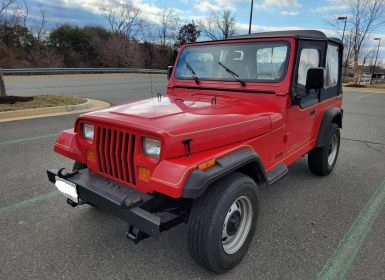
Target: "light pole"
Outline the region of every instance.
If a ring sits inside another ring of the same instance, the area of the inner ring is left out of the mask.
[[[252,17],[253,13],[253,4],[254,0],[251,0],[250,16],[249,25],[249,32],[247,33],[251,34]]]
[[[378,37],[373,39],[376,41],[379,41],[377,51],[374,65],[372,75],[372,79],[373,81],[373,77],[375,73],[375,70],[378,57],[379,50],[381,41],[381,38]]]
[[[343,31],[342,42],[344,42],[344,37],[346,26],[347,20],[347,16],[341,16],[337,18],[339,19],[337,20],[343,20],[344,22],[344,27]]]

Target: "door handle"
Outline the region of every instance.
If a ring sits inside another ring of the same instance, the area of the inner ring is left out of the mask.
[[[315,109],[314,109],[310,111],[310,116],[314,116],[315,114]]]

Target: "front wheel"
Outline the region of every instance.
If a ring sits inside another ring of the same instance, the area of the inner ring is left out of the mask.
[[[259,208],[259,191],[257,186],[253,180],[249,177],[240,173],[233,173],[210,186],[206,192],[198,199],[194,203],[189,217],[188,228],[189,246],[192,257],[202,266],[216,273],[222,273],[236,266],[242,259],[245,255],[252,240],[256,227]]]
[[[311,171],[317,175],[324,176],[329,174],[333,169],[336,163],[338,157],[340,144],[340,132],[339,128],[337,124],[333,123],[329,131],[328,138],[325,145],[326,146],[315,148],[309,153],[308,158],[308,164]]]

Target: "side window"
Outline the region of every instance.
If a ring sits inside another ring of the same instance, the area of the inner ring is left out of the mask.
[[[320,57],[319,51],[317,49],[305,48],[301,50],[301,52],[298,70],[298,84],[305,86],[306,82],[307,74],[308,69],[316,67],[319,67]]]
[[[333,45],[328,45],[327,50],[326,62],[325,87],[327,88],[331,87],[336,86],[338,82],[339,64],[339,49],[337,46]]]

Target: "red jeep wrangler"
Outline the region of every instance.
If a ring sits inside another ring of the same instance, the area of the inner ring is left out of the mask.
[[[169,67],[167,93],[153,98],[82,115],[77,120],[74,129],[63,131],[56,140],[54,151],[75,161],[73,171],[48,170],[48,177],[67,198],[67,202],[73,206],[88,204],[111,212],[128,223],[128,238],[137,242],[149,236],[159,238],[161,232],[181,223],[188,223],[188,241],[192,256],[201,265],[214,272],[224,272],[239,263],[244,256],[252,240],[256,227],[259,208],[259,186],[272,184],[288,172],[288,166],[307,153],[310,170],[317,175],[328,175],[334,167],[338,156],[343,113],[342,108],[341,66],[343,47],[341,40],[326,37],[322,32],[309,30],[260,33],[235,37],[227,40],[193,43],[181,47],[174,67]]]

